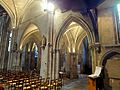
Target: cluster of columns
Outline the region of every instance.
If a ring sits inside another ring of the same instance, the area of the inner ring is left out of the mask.
[[[59,72],[58,73],[59,67],[58,65],[59,61],[59,49],[57,49],[55,48],[55,44],[54,39],[55,41],[55,37],[54,32],[55,34],[54,25],[54,14],[56,13],[52,12],[48,12],[49,19],[48,22],[49,20],[48,25],[48,31],[46,36],[47,40],[46,42],[47,44],[46,46],[42,45],[41,48],[42,48],[41,51],[42,55],[41,56],[41,67],[40,69],[41,73],[40,71],[41,76],[43,76],[45,78],[50,77],[50,79],[54,79],[59,77],[58,76]]]
[[[3,10],[3,12],[0,12],[0,68],[5,69],[6,71],[7,67],[9,53],[8,51],[9,41],[10,31],[8,27],[9,27],[10,19],[9,15]]]
[[[0,69],[4,69],[5,70],[14,68],[12,67],[14,66],[18,66],[19,61],[17,60],[19,52],[17,50],[18,46],[17,48],[17,33],[18,31],[17,30],[19,29],[15,28],[11,28],[10,22],[10,18],[6,11],[2,8],[1,9],[3,10],[0,10],[1,11],[0,14]]]
[[[59,50],[55,50],[54,52],[49,51],[48,48],[50,47],[46,47],[46,48],[41,50],[42,52],[41,58],[41,62],[40,75],[45,78],[50,77],[52,79],[58,78],[58,73],[59,75],[58,69],[59,71],[59,65],[58,67],[59,63]],[[53,55],[51,59],[51,53]],[[47,55],[50,54],[50,56]]]

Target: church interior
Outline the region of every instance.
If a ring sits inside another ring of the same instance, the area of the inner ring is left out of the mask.
[[[120,0],[0,0],[0,90],[120,90]]]

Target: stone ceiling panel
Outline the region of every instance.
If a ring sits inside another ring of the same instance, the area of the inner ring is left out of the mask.
[[[13,14],[14,12],[15,18],[15,22],[13,22],[17,24],[16,25],[18,24],[20,19],[24,13],[27,7],[31,4],[33,0],[2,0],[2,2],[4,2],[6,6],[4,7],[6,7],[12,11]]]

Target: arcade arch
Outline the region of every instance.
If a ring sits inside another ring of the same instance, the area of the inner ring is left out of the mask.
[[[40,31],[37,26],[31,23],[32,24],[28,25],[27,29],[23,32],[20,42],[19,47],[22,52],[21,57],[21,62],[23,69],[28,69],[30,71],[34,69],[34,68],[37,69],[38,73],[40,70],[40,68],[41,64],[40,66],[41,58],[41,46],[40,48],[42,41],[42,36],[40,32]],[[28,68],[24,66],[29,66]]]
[[[79,56],[81,55],[79,54],[82,52],[86,53],[83,55],[88,55],[86,54],[88,53],[91,62],[90,62],[91,67],[90,65],[91,70],[92,72],[92,64],[93,58],[91,54],[93,54],[94,51],[92,51],[89,49],[89,45],[93,43],[94,43],[95,37],[88,24],[84,20],[84,19],[70,15],[67,19],[63,24],[62,28],[61,28],[56,40],[56,46],[54,46],[58,49],[59,49],[60,56],[59,61],[59,71],[68,71],[66,72],[70,78],[77,78],[78,74],[77,76],[77,70],[76,66],[79,65],[80,61],[79,62],[80,57],[83,58],[83,56]],[[81,47],[84,47],[84,49],[86,48],[86,50],[82,51],[84,50],[81,50]],[[69,75],[69,72],[71,72],[71,75]],[[89,63],[89,62],[90,61],[86,62],[87,63]],[[91,73],[90,71],[89,75]],[[84,56],[85,57],[87,56]],[[71,70],[73,71],[70,71]]]

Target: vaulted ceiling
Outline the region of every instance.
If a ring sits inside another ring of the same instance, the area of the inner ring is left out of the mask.
[[[32,2],[33,1],[35,0],[0,0],[0,3],[8,13],[10,16],[12,20],[12,24],[13,22],[15,26],[19,23],[25,12],[29,6]]]
[[[115,4],[119,2],[120,2],[120,0],[54,0],[57,2],[55,2],[59,7],[60,8],[64,11],[71,9],[71,10],[76,11],[86,12],[88,9],[93,9],[97,7],[99,9],[104,8],[111,7]]]
[[[28,9],[32,4],[33,2],[38,1],[46,1],[44,0],[0,0],[1,7],[2,5],[3,7],[6,11],[7,11],[11,18],[13,25],[15,25],[15,26],[19,24],[19,21],[20,23],[24,15]],[[67,43],[69,43],[68,45],[72,45],[75,49],[76,46],[74,45],[78,44],[77,39],[78,41],[80,37],[78,37],[82,35],[86,36],[86,33],[84,29],[83,31],[83,28],[76,23],[74,22],[72,22],[67,29],[68,30],[64,33],[63,37],[64,41],[63,39],[61,42],[65,43],[64,42],[65,39]],[[103,8],[102,9],[104,8],[111,7],[115,4],[113,3],[117,3],[114,1],[120,1],[118,0],[98,0],[97,2],[97,0],[93,0],[94,1],[96,1],[96,3],[99,1],[103,1],[102,2],[100,5],[99,4],[97,8],[99,9]],[[80,2],[78,1],[83,2],[91,1],[88,3],[91,3],[92,5],[92,0],[78,0],[76,1]],[[79,7],[80,6],[84,6],[83,4],[85,3],[80,3]],[[54,0],[57,1],[65,1],[63,0]],[[67,1],[71,1],[69,0],[64,0]],[[70,44],[71,42],[73,43],[71,44]],[[93,2],[94,4],[95,2]],[[31,30],[33,30],[32,28]],[[73,3],[73,0],[72,1]]]
[[[17,25],[21,20],[24,14],[31,4],[32,3],[36,1],[46,1],[44,0],[0,0],[0,4],[3,6],[10,16],[11,16],[12,20],[14,19],[13,23]],[[83,7],[87,5],[84,5],[84,3],[88,3],[87,7],[88,6],[92,5],[96,6],[95,5],[100,3],[101,5],[98,6],[99,10],[101,8],[111,7],[113,4],[114,3],[117,1],[120,1],[118,0],[91,0],[93,1],[85,0],[78,0],[74,2],[80,2],[80,5],[79,6]],[[66,1],[67,2],[72,0],[54,0],[57,2],[62,2]],[[77,7],[78,6],[75,6],[75,10]],[[69,3],[65,4],[68,5],[68,4]],[[49,0],[51,1],[53,0]],[[76,3],[75,5],[77,5]]]
[[[62,36],[60,43],[61,45],[60,44],[61,49],[65,49],[64,50],[66,49],[70,52],[75,52],[76,51],[78,47],[81,43],[84,37],[88,36],[87,35],[86,31],[77,23],[75,22],[71,22],[71,23],[66,30],[66,31]]]
[[[40,35],[38,27],[33,24],[30,24],[26,30],[24,32],[21,38],[20,47],[20,49],[29,42],[31,41],[37,44],[37,45],[40,44],[41,40],[42,40],[42,36]]]

